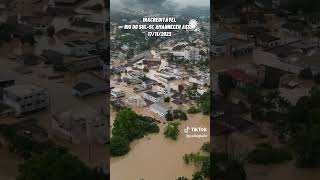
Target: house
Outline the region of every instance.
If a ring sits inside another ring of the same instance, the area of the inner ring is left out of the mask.
[[[66,66],[70,71],[77,72],[81,72],[93,69],[101,68],[100,57],[98,56],[90,56],[86,57],[78,58],[73,58],[66,60]]]
[[[96,50],[96,49],[95,45],[91,44],[86,41],[80,40],[73,40],[75,41],[71,41],[64,44],[66,47],[66,55],[77,56],[85,56],[89,55],[90,50],[91,51]]]
[[[311,27],[316,28],[320,26],[320,12],[315,12],[311,13],[305,16],[305,20]]]
[[[33,29],[37,32],[42,32],[42,33],[46,32],[47,28],[50,27],[51,24],[53,20],[53,17],[49,16],[43,16],[39,15],[41,16],[25,17],[21,17],[20,20],[22,22],[25,24],[32,25]]]
[[[150,89],[155,85],[158,83],[156,81],[149,78],[145,78],[144,80],[143,78],[142,86],[146,89]]]
[[[264,33],[265,34],[258,35],[257,38],[257,44],[262,47],[265,48],[271,48],[279,46],[281,43],[280,38]]]
[[[248,85],[252,84],[256,84],[257,80],[257,78],[255,76],[248,74],[243,70],[242,69],[234,68],[235,69],[230,69],[224,72],[223,73],[230,76],[234,81],[236,86],[239,87],[246,87]]]
[[[41,55],[44,59],[44,61],[46,64],[61,65],[63,62],[63,55],[60,53],[56,51],[49,49],[45,49],[47,50],[43,50]]]
[[[311,33],[312,29],[305,21],[299,20],[288,20],[287,22],[282,25],[282,31],[286,33],[287,35],[291,35],[300,37],[305,36]]]
[[[0,72],[0,102],[3,98],[3,89],[7,87],[13,86],[15,83],[15,79],[11,74],[4,72]]]
[[[169,84],[164,84],[166,85],[160,84],[155,88],[157,88],[157,92],[160,94],[165,96],[166,97],[169,95],[170,91],[171,88],[170,88]]]
[[[107,117],[103,114],[92,109],[88,108],[75,108],[68,111],[60,113],[59,115],[53,115],[51,118],[51,130],[52,134],[51,135],[59,137],[68,141],[72,143],[93,143],[104,144],[108,136],[108,129]]]
[[[13,108],[17,116],[27,112],[43,109],[48,107],[49,103],[48,91],[45,89],[36,85],[32,84],[23,84],[19,85],[16,85],[5,88],[4,87],[3,94],[4,94],[3,98],[3,102]]]
[[[126,94],[125,93],[123,90],[117,88],[113,88],[112,90],[111,88],[111,96],[114,98],[118,98],[125,97]]]
[[[267,9],[275,9],[279,8],[280,4],[280,0],[255,0],[254,2],[256,6],[260,7],[258,8]]]
[[[73,95],[82,97],[85,96],[101,92],[106,92],[109,86],[109,85],[95,75],[90,73],[83,73],[79,75],[79,80],[73,88],[73,92],[72,93]]]
[[[30,54],[25,54],[21,55],[17,57],[17,61],[22,63],[22,64],[30,66],[34,65],[38,65],[39,64],[43,61],[44,61],[44,58],[41,57],[36,55]]]
[[[210,83],[209,80],[208,76],[206,77],[201,76],[197,75],[195,76],[190,76],[189,78],[189,82],[195,84],[203,86],[206,84],[208,85]]]
[[[224,55],[236,57],[248,55],[252,54],[254,46],[254,43],[249,41],[238,38],[232,33],[223,33],[218,35],[213,38],[212,51],[214,56],[224,56]]]
[[[164,101],[164,97],[156,93],[151,91],[148,91],[144,93],[144,99],[145,99],[154,103],[159,103]]]
[[[162,117],[165,117],[168,112],[170,109],[169,109],[165,107],[160,104],[156,103],[152,104],[150,107],[150,111],[151,111]]]

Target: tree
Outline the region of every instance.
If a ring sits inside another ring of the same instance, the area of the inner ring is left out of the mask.
[[[7,24],[6,23],[2,23],[0,26],[0,46],[3,42],[7,42],[11,40],[11,35],[12,27],[11,27]]]
[[[126,154],[129,150],[129,140],[127,138],[118,136],[112,136],[111,141],[111,145],[110,152],[112,156],[120,156]]]
[[[304,68],[306,69],[302,69],[299,74],[299,77],[303,79],[312,79],[313,77],[313,73],[311,69],[309,68]]]
[[[263,104],[263,96],[262,96],[259,88],[258,87],[249,85],[247,88],[247,97],[248,101],[252,104],[261,105]]]
[[[195,114],[201,112],[201,109],[197,108],[193,106],[191,107],[186,111],[191,114]]]
[[[200,96],[200,98],[198,102],[200,108],[204,115],[209,115],[210,111],[210,91],[208,91],[204,93]]]
[[[180,84],[179,83],[178,88],[179,93],[182,93],[183,89],[184,91],[184,86]]]
[[[126,58],[129,59],[130,59],[134,57],[134,53],[135,54],[133,49],[129,49],[129,51],[127,53]]]
[[[220,153],[214,151],[211,155],[212,156],[211,161],[211,165],[212,169],[211,174],[211,178],[215,179],[232,180],[236,179],[239,180],[245,180],[247,179],[246,175],[247,176],[245,171],[243,162],[237,158],[236,157],[235,155],[222,152],[218,152]]]
[[[169,110],[165,116],[166,120],[169,121],[173,121],[174,119],[173,120],[173,115],[172,111]]]
[[[184,177],[180,177],[175,180],[188,180],[188,178]]]
[[[314,79],[315,83],[320,84],[320,73],[318,73],[314,75]]]
[[[50,38],[54,38],[53,37],[55,33],[55,27],[51,25],[51,27],[50,25],[47,29],[47,34]]]
[[[281,163],[285,161],[288,161],[292,159],[292,156],[290,150],[286,148],[273,148],[271,144],[263,143],[261,144],[256,145],[256,148],[248,154],[248,159],[249,163],[258,164],[263,164],[265,165],[270,164]]]
[[[112,131],[113,136],[116,136],[125,137],[131,141],[135,139],[143,137],[144,133],[141,128],[141,124],[139,121],[139,117],[135,112],[128,108],[124,108],[116,114],[116,117],[114,121],[114,127]]]
[[[102,172],[98,172],[94,170],[92,170],[88,167],[81,161],[72,155],[68,153],[50,149],[40,154],[35,154],[28,160],[23,162],[19,167],[20,173],[16,179],[19,180],[68,180],[72,179],[83,180],[89,180],[94,179],[101,180],[107,177],[105,175],[101,175]]]
[[[170,97],[166,97],[164,100],[164,102],[165,102],[169,103],[170,101]]]
[[[176,123],[170,123],[166,126],[164,130],[164,134],[166,138],[169,138],[173,140],[177,140],[179,133],[179,127],[178,129],[179,123],[175,122]]]
[[[111,147],[111,154],[117,156],[123,155],[129,151],[129,143],[134,140],[137,139],[141,138],[145,135],[149,133],[158,133],[160,129],[159,129],[158,125],[146,118],[142,116],[137,114],[133,111],[127,107],[123,107],[116,115],[116,117],[113,124],[114,126],[112,130]]]
[[[234,87],[235,89],[235,85],[233,80],[231,76],[224,74],[219,74],[218,79],[218,85],[220,90],[223,94],[224,96],[228,96],[230,92]]]
[[[144,67],[143,69],[143,73],[144,72],[148,73],[149,71],[150,70],[146,67]]]
[[[201,174],[200,172],[197,172],[192,175],[192,180],[205,180]]]
[[[22,44],[28,43],[32,46],[33,46],[37,43],[35,39],[34,40],[34,35],[32,34],[27,34],[23,36],[23,38],[22,36],[20,40]]]

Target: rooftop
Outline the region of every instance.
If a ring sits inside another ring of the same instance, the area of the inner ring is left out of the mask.
[[[156,98],[160,98],[161,96],[154,92],[150,91],[144,93],[146,94]]]
[[[248,74],[243,70],[239,69],[229,69],[231,70],[227,70],[225,73],[229,75],[236,80],[241,81],[248,82],[246,83],[254,82],[256,79],[257,78],[253,76]]]
[[[155,109],[160,112],[164,114],[166,114],[169,110],[169,109],[165,107],[160,104],[154,103],[156,104],[153,104],[149,107]]]
[[[30,95],[34,93],[39,92],[44,90],[45,89],[41,87],[33,84],[19,84],[21,85],[16,85],[9,87],[5,88],[4,90],[15,95],[19,97],[22,97]]]

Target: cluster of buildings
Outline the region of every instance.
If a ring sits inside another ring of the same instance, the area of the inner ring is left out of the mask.
[[[19,67],[18,69],[10,69],[6,72],[0,73],[0,116],[18,117],[24,119],[41,111],[48,114],[50,126],[47,130],[49,135],[69,140],[73,143],[87,143],[89,138],[89,142],[103,144],[107,141],[108,130],[107,113],[105,108],[98,105],[90,105],[91,109],[85,108],[89,105],[85,101],[93,95],[105,97],[110,86],[107,81],[109,66],[108,55],[107,30],[108,18],[105,6],[105,1],[101,0],[21,0],[7,1],[0,1],[0,24],[9,25],[13,28],[9,32],[12,40],[19,43],[10,56],[3,59],[9,59]],[[59,108],[58,100],[64,104],[71,104],[70,99],[76,99],[81,110],[65,109]],[[58,89],[65,94],[59,97],[56,91],[58,86],[54,83],[62,84],[66,91]],[[44,79],[48,82],[37,82],[37,78]],[[53,98],[71,96],[66,99],[55,99]],[[20,77],[24,75],[26,78]]]
[[[200,27],[194,31],[186,32],[174,31],[172,38],[161,38],[160,36],[153,46],[140,50],[138,49],[145,41],[139,41],[139,37],[133,38],[131,43],[122,41],[126,38],[131,39],[135,34],[127,32],[119,36],[119,31],[121,31],[121,25],[128,20],[123,20],[120,22],[111,22],[111,27],[112,31],[111,36],[112,43],[111,52],[111,69],[112,73],[111,80],[111,97],[116,101],[122,100],[126,105],[131,106],[145,107],[156,116],[165,117],[169,110],[173,110],[170,106],[172,103],[178,106],[193,104],[195,99],[205,92],[206,92],[210,85],[209,78],[209,67],[203,64],[209,61],[209,43],[205,37],[209,31],[208,22],[199,20]],[[148,38],[145,33],[146,37],[142,37],[142,39]]]

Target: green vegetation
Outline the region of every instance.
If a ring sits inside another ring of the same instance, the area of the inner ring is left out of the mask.
[[[114,128],[112,129],[111,148],[111,155],[116,156],[122,155],[128,152],[129,150],[129,143],[134,140],[137,139],[144,137],[144,135],[151,133],[158,133],[159,129],[158,125],[153,122],[151,122],[142,116],[139,115],[130,109],[125,107],[117,113],[116,117],[114,121]]]
[[[53,37],[55,33],[55,27],[51,25],[51,27],[50,25],[47,29],[47,35],[52,38],[53,38]]]
[[[129,49],[129,51],[127,53],[126,58],[129,59],[130,59],[134,57],[134,53],[135,54],[133,49]]]
[[[292,159],[292,155],[290,151],[286,148],[276,148],[272,147],[272,145],[265,143],[261,143],[263,144],[258,144],[254,150],[248,154],[248,159],[249,163],[258,164],[271,164],[280,163],[286,161],[288,161]]]
[[[5,42],[7,42],[11,40],[11,35],[13,28],[8,25],[9,24],[3,23],[1,24],[0,25],[0,45]]]
[[[118,112],[125,108],[125,107],[120,104],[116,101],[111,101],[110,103],[113,109],[117,112]]]
[[[195,114],[201,112],[201,109],[193,106],[191,107],[186,111],[191,114]]]
[[[320,163],[320,120],[320,91],[319,87],[313,87],[310,91],[308,96],[301,97],[294,106],[290,106],[284,117],[275,119],[273,121],[274,128],[276,132],[281,140],[289,143],[294,155],[295,162],[298,167],[308,168],[319,167]]]
[[[68,180],[72,179],[83,180],[89,180],[93,179],[100,180],[106,179],[108,177],[100,170],[92,170],[81,161],[72,155],[68,153],[60,151],[50,149],[40,154],[33,155],[30,159],[26,161],[19,167],[20,173],[16,180]]]
[[[181,110],[172,110],[174,111],[169,110],[166,115],[166,117],[165,115],[167,121],[180,120],[186,120],[188,119],[186,113]]]
[[[199,100],[198,101],[198,105],[201,110],[202,111],[204,115],[209,115],[210,111],[210,91],[208,91],[206,92],[201,95]]]
[[[107,175],[103,173],[102,169],[90,169],[85,163],[81,161],[77,158],[69,153],[65,148],[58,146],[50,142],[44,143],[39,143],[25,136],[19,134],[17,130],[13,127],[8,125],[0,125],[0,134],[5,140],[9,147],[10,152],[14,153],[25,160],[19,165],[19,174],[16,180],[67,180],[75,178],[81,180],[89,180],[94,179],[99,180],[103,180],[107,178]]]
[[[320,84],[320,73],[316,73],[318,74],[315,74],[313,78],[315,82],[315,83]]]
[[[170,97],[166,97],[164,100],[164,102],[169,103],[170,101]]]
[[[165,116],[166,120],[169,121],[173,121],[174,119],[173,118],[173,114],[171,110],[169,110]]]
[[[235,85],[233,80],[231,76],[224,74],[220,74],[218,77],[218,85],[221,92],[224,96],[228,96],[232,89],[235,88]]]
[[[209,156],[210,148],[210,143],[206,143],[201,147],[201,151],[196,153],[185,154],[183,157],[184,162],[188,165],[192,164],[196,166],[198,170],[193,174],[193,176],[192,180],[203,180],[210,177],[210,154]]]
[[[233,154],[229,154],[224,152],[217,152],[213,151],[211,161],[211,168],[212,168],[210,177],[213,179],[226,180],[236,180],[234,179],[241,180],[247,180],[247,176],[244,167],[244,162]]]
[[[171,122],[165,127],[164,132],[164,134],[166,138],[169,138],[173,140],[177,140],[179,133],[180,132],[178,126],[179,128],[180,123],[176,122]]]
[[[173,110],[173,114],[172,112],[173,116],[173,118],[176,119],[183,120],[187,120],[188,119],[186,113],[181,110]]]
[[[112,145],[110,151],[113,156],[120,156],[125,154],[128,153],[130,148],[129,147],[130,142],[129,141],[126,137],[114,136],[111,139],[111,143]]]
[[[175,180],[188,180],[188,178],[184,177],[180,177]]]
[[[313,73],[311,69],[309,68],[304,68],[306,69],[302,69],[299,74],[299,77],[303,79],[312,79],[313,77]]]

